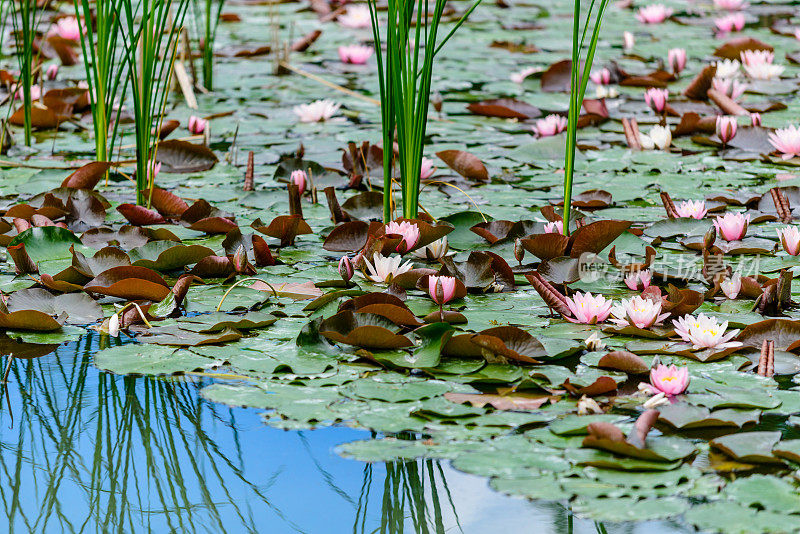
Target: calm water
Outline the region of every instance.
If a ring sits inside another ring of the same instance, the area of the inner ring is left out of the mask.
[[[432,460],[369,465],[339,457],[334,450],[340,443],[369,437],[369,433],[343,428],[328,428],[311,431],[283,431],[264,426],[257,411],[224,407],[202,400],[197,391],[208,382],[121,377],[97,371],[88,355],[97,348],[98,336],[89,335],[40,358],[14,361],[0,417],[0,499],[10,532],[239,533],[341,533],[494,532],[509,529],[540,534],[569,532],[567,512],[558,503],[532,503],[494,493],[482,478],[460,473],[446,463]],[[661,534],[680,531],[667,523],[637,525],[605,525],[608,532]],[[574,520],[572,533],[598,533],[594,522]]]

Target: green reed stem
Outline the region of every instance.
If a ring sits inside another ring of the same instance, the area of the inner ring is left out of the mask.
[[[437,45],[437,36],[446,0],[435,0],[433,14],[428,18],[430,0],[388,0],[386,31],[382,39],[376,0],[368,0],[378,67],[381,108],[384,168],[384,222],[392,219],[394,155],[392,150],[396,133],[403,218],[417,218],[420,188],[420,175],[426,131],[434,57],[482,0],[476,0],[441,42]],[[386,45],[385,55],[382,48],[384,40]]]
[[[225,0],[202,0],[204,2],[203,11],[203,21],[202,19],[204,43],[202,58],[203,87],[212,92],[213,86],[214,44],[216,40],[217,31],[222,10]],[[200,0],[194,0],[194,5],[195,21],[199,12],[198,5]],[[216,11],[214,11],[213,6],[216,1]]]
[[[21,85],[24,117],[24,137],[26,146],[30,146],[32,141],[32,123],[31,119],[32,101],[31,89],[33,84],[33,78],[34,40],[36,36],[38,23],[37,16],[37,0],[17,0],[18,8],[11,18],[15,34],[17,57],[20,70],[20,77],[18,86]]]
[[[74,0],[75,8],[81,33],[81,44],[84,67],[89,91],[95,137],[96,161],[109,161],[117,133],[118,121],[112,119],[115,103],[120,95],[124,94],[128,84],[127,57],[120,49],[121,22],[120,17],[122,0],[107,0],[96,2],[94,11],[89,0]],[[94,24],[86,24],[86,21],[92,21],[94,15]],[[112,120],[114,127],[109,137]]]
[[[569,106],[565,156],[564,192],[563,198],[564,202],[563,220],[564,234],[569,236],[569,228],[571,209],[573,181],[577,141],[577,123],[594,57],[603,15],[609,0],[601,0],[600,5],[594,19],[593,28],[587,50],[583,68],[581,72],[581,53],[592,18],[595,0],[591,1],[584,25],[581,31],[581,9],[580,0],[575,0],[573,11],[573,38],[572,53],[570,102]]]
[[[122,0],[124,14],[122,29],[124,49],[130,69],[135,128],[137,204],[142,205],[150,202],[144,195],[145,189],[152,189],[151,174],[155,156],[155,144],[158,140],[157,132],[168,97],[172,71],[177,51],[178,38],[189,0]]]

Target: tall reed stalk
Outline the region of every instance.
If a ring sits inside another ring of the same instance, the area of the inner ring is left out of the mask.
[[[178,40],[189,0],[121,0],[123,9],[122,34],[125,53],[129,66],[135,127],[137,204],[142,205],[150,202],[144,196],[145,189],[152,189],[151,171],[154,161],[157,136],[170,88],[173,67],[177,51]]]
[[[569,106],[565,158],[564,193],[563,197],[564,203],[563,228],[565,235],[569,235],[569,228],[574,170],[577,141],[577,124],[587,85],[594,57],[603,15],[609,0],[601,0],[593,22],[593,16],[596,0],[591,1],[585,21],[581,31],[581,5],[580,0],[574,0],[573,17],[571,80],[570,102]],[[583,68],[581,73],[581,52],[584,48],[586,38],[590,23],[593,28],[586,52]]]
[[[213,91],[213,83],[214,45],[216,39],[217,31],[222,10],[225,0],[194,0],[193,5],[195,24],[199,21],[202,27],[203,44],[202,65],[203,85],[206,90]],[[198,15],[202,9],[202,16]],[[216,3],[216,9],[213,8]]]
[[[127,59],[121,49],[120,32],[121,24],[120,17],[122,0],[99,0],[94,3],[96,9],[92,11],[92,5],[89,0],[74,0],[75,9],[82,38],[81,42],[82,54],[90,98],[94,129],[97,161],[109,161],[117,131],[118,121],[112,119],[115,103],[120,96],[124,95],[127,82]],[[109,138],[109,131],[113,120],[114,128]]]
[[[33,64],[34,58],[34,43],[38,25],[37,0],[18,0],[14,3],[18,7],[12,15],[12,21],[16,42],[16,53],[20,70],[20,75],[18,87],[22,92],[24,119],[24,138],[26,146],[30,146],[32,138],[32,123],[31,118],[32,102],[31,89],[33,84],[34,74]],[[9,0],[1,0],[5,2]]]
[[[417,218],[420,187],[420,174],[426,130],[434,59],[443,46],[479,4],[481,0],[476,0],[437,46],[437,36],[446,0],[435,0],[433,13],[429,13],[429,0],[388,0],[386,32],[381,38],[381,21],[378,15],[377,0],[368,0],[377,59],[381,102],[384,179],[384,221],[392,220],[393,150],[396,129],[399,156],[400,184],[403,218]],[[382,49],[386,44],[385,55]]]

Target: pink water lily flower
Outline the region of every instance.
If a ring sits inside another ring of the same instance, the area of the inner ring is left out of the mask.
[[[30,87],[31,101],[35,101],[40,99],[42,92],[41,86],[37,85],[33,85]],[[22,100],[24,97],[23,88],[19,87],[15,93],[15,99]]]
[[[624,281],[625,284],[629,289],[643,291],[650,286],[652,275],[648,268],[631,272],[626,275]]]
[[[191,133],[195,135],[199,135],[203,133],[208,125],[208,121],[204,119],[192,115],[189,119],[188,124],[188,129]]]
[[[800,155],[800,128],[791,124],[788,128],[778,129],[769,134],[769,141],[776,150],[781,153],[782,159],[787,160]]]
[[[371,26],[371,17],[369,7],[363,4],[352,4],[347,6],[345,14],[339,16],[337,20],[340,24],[348,28],[358,29],[359,28],[366,28]]]
[[[512,73],[509,77],[511,81],[515,83],[522,84],[525,79],[531,75],[541,70],[537,67],[528,67],[518,72]]]
[[[324,100],[318,100],[308,104],[302,104],[294,107],[293,110],[301,122],[308,123],[325,121],[330,119],[340,108],[340,104],[334,102],[326,99]]]
[[[739,81],[732,78],[726,78],[714,77],[712,80],[712,86],[715,90],[727,95],[734,100],[738,100],[748,87],[748,84]]]
[[[605,67],[598,71],[594,71],[590,74],[590,78],[593,83],[597,85],[609,85],[611,80],[611,73],[608,68]]]
[[[349,45],[347,46],[340,46],[338,49],[338,53],[340,58],[343,63],[355,64],[360,65],[365,64],[372,55],[374,51],[372,47],[359,45]]]
[[[421,162],[420,179],[425,180],[433,176],[436,171],[433,160],[423,157]]]
[[[553,136],[564,131],[567,125],[567,118],[557,114],[551,114],[544,118],[538,119],[532,129],[535,134],[539,137],[544,137]]]
[[[730,11],[736,11],[744,9],[750,5],[744,0],[714,0],[714,4],[718,9],[722,9]]]
[[[634,48],[635,44],[635,38],[634,34],[629,31],[623,31],[623,47],[624,51],[629,52]]]
[[[59,65],[54,63],[49,66],[46,71],[46,76],[48,80],[55,80],[59,71]]]
[[[402,252],[407,252],[413,248],[417,243],[419,241],[420,233],[418,225],[407,221],[398,222],[392,221],[385,226],[385,234],[401,235],[402,239],[398,245],[395,251]]]
[[[683,201],[676,205],[675,208],[678,216],[696,219],[703,219],[707,212],[704,201],[695,201],[689,200],[687,201]]]
[[[641,329],[645,329],[660,323],[669,316],[669,313],[661,313],[662,309],[662,305],[660,301],[657,302],[640,296],[636,296],[630,299],[624,300],[611,308],[612,322],[621,326],[626,326],[630,325]]]
[[[567,305],[574,317],[564,317],[569,321],[574,323],[589,324],[596,324],[605,321],[610,314],[613,303],[610,299],[607,299],[601,295],[594,296],[590,293],[586,293],[576,292],[572,298],[567,297]]]
[[[146,168],[148,176],[148,181],[153,182],[160,172],[162,164],[159,162],[154,161],[150,161]]]
[[[750,214],[744,215],[741,213],[727,213],[722,216],[717,216],[713,222],[718,234],[727,241],[737,241],[743,239],[746,235],[750,219]]]
[[[782,245],[784,249],[789,255],[796,256],[800,253],[800,230],[795,226],[788,226],[781,229],[776,229]]]
[[[662,393],[668,397],[673,397],[682,393],[686,390],[690,382],[688,367],[677,368],[674,364],[669,366],[670,367],[660,364],[651,370],[650,375],[650,388],[652,394]]]
[[[556,221],[552,222],[545,223],[544,230],[545,233],[554,233],[563,234],[563,221]]]
[[[645,93],[645,101],[647,105],[657,113],[662,113],[665,109],[669,93],[667,89],[657,88],[649,88]]]
[[[298,189],[300,195],[302,195],[306,189],[308,180],[308,176],[306,172],[302,170],[295,170],[290,174],[289,183],[292,183],[296,185]]]
[[[637,10],[636,17],[641,23],[648,24],[658,24],[663,22],[673,14],[673,10],[664,6],[663,4],[652,4]]]
[[[722,17],[714,19],[715,26],[723,35],[735,31],[740,31],[744,28],[745,22],[745,18],[742,13],[736,12],[738,13],[731,13]]]
[[[762,123],[762,121],[760,113],[754,112],[755,113],[750,113],[750,115],[752,126],[756,127],[760,127]]]
[[[437,276],[431,275],[428,279],[428,291],[431,298],[436,304],[443,305],[445,304],[454,298],[456,290],[456,280],[454,277],[446,276]],[[437,283],[441,283],[441,294],[437,296]]]
[[[66,40],[79,41],[81,37],[80,28],[77,18],[73,16],[60,18],[52,28],[51,32]]]
[[[734,273],[732,277],[728,277],[720,283],[720,287],[727,298],[732,300],[736,298],[741,290],[742,282],[741,275],[738,273]]]
[[[717,116],[716,121],[716,133],[723,145],[727,145],[736,135],[738,125],[734,116]]]
[[[693,315],[688,315],[673,321],[676,333],[684,340],[692,344],[694,349],[703,349],[712,348],[721,350],[723,349],[741,346],[741,342],[729,341],[739,333],[739,330],[733,330],[726,333],[728,322],[726,321],[720,324],[715,317],[707,316],[701,313],[696,319]]]
[[[687,53],[685,49],[681,48],[673,48],[668,51],[668,63],[672,69],[673,73],[677,75],[684,69],[687,61]]]

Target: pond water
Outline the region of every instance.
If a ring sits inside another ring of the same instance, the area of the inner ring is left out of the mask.
[[[340,443],[370,437],[368,432],[340,427],[306,431],[283,431],[263,425],[259,411],[224,407],[203,399],[197,392],[213,379],[124,377],[98,371],[91,363],[91,353],[99,349],[100,336],[89,334],[40,358],[13,361],[0,415],[0,467],[4,481],[0,486],[0,499],[10,532],[274,532],[410,532],[481,532],[505,530],[544,533],[645,532],[659,534],[685,531],[678,525],[666,522],[605,525],[574,518],[560,502],[538,503],[504,496],[488,488],[486,479],[454,470],[447,461],[425,460],[368,464],[340,457],[335,450]]]

